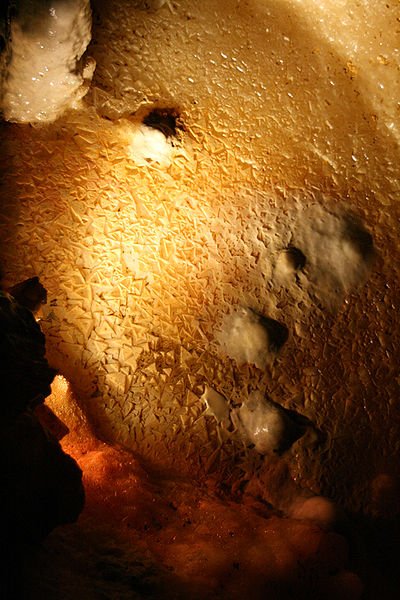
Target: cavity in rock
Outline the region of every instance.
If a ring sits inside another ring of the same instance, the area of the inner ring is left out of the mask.
[[[288,267],[296,271],[304,269],[306,262],[306,257],[302,251],[298,248],[294,246],[289,246],[284,250],[284,254]]]
[[[179,114],[176,109],[170,108],[155,108],[143,118],[143,124],[151,128],[161,131],[167,138],[176,136],[179,130],[183,131],[183,126],[181,122]]]
[[[279,351],[289,337],[288,329],[285,325],[274,319],[264,316],[260,316],[260,322],[266,330],[268,334],[269,344],[269,349],[274,352]]]

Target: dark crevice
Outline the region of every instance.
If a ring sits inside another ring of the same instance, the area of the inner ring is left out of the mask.
[[[289,335],[289,331],[287,327],[283,324],[276,320],[265,316],[260,316],[260,321],[263,326],[267,331],[269,340],[269,350],[275,352],[281,349],[281,348],[287,340]]]
[[[307,261],[306,257],[302,251],[298,248],[294,246],[289,246],[284,250],[287,257],[288,262],[293,269],[297,271],[304,269]]]
[[[293,444],[304,435],[308,428],[315,430],[314,424],[305,416],[293,410],[289,410],[278,404],[270,400],[267,401],[276,407],[276,409],[281,412],[284,418],[285,426],[285,430],[279,446],[275,451],[278,455],[282,455],[285,452],[290,449]]]
[[[160,131],[167,137],[176,137],[180,131],[184,131],[184,127],[179,112],[173,108],[155,108],[148,113],[143,119],[143,124]]]

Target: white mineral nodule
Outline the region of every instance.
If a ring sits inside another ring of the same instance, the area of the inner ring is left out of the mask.
[[[224,319],[221,332],[217,335],[217,339],[223,351],[240,365],[247,363],[255,364],[259,369],[264,369],[273,352],[281,347],[286,340],[288,335],[286,327],[273,319],[268,318],[258,314],[249,308],[240,307]]]
[[[129,149],[129,157],[137,164],[143,166],[153,162],[161,166],[168,166],[171,162],[173,154],[173,147],[164,134],[160,131],[141,123],[140,125],[135,127],[132,133]]]
[[[267,398],[258,390],[249,394],[240,407],[236,412],[239,420],[239,429],[249,442],[253,443],[257,451],[261,454],[266,455],[274,453],[281,454],[289,449],[296,440],[303,436],[306,431],[312,424],[306,417],[293,411],[287,409],[272,401]],[[235,415],[233,420],[237,421]]]
[[[307,261],[307,278],[309,282],[309,291],[320,299],[324,305],[335,307],[343,301],[344,296],[364,282],[368,276],[374,254],[373,238],[357,217],[348,212],[328,210],[323,205],[314,205],[300,213],[293,234],[295,244]],[[286,255],[280,257],[277,266],[284,275],[291,268]]]
[[[244,401],[238,412],[241,423],[250,442],[254,444],[257,451],[261,454],[270,454],[278,450],[285,430],[285,424],[283,416],[276,408],[266,403],[264,399],[260,393],[256,392],[249,395],[248,399]]]
[[[39,0],[21,0],[17,5],[17,14],[11,21],[11,33],[7,51],[10,57],[7,65],[2,66],[6,73],[2,73],[3,88],[1,96],[1,109],[6,120],[14,122],[36,123],[53,121],[85,95],[94,70],[94,61],[89,59],[85,61],[83,56],[91,38],[91,12],[89,0],[71,0],[67,2],[56,0],[50,5]]]

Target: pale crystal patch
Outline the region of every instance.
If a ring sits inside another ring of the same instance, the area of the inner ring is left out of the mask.
[[[274,406],[265,402],[263,395],[259,392],[253,392],[244,401],[238,412],[240,420],[249,441],[253,443],[257,451],[261,454],[271,454],[279,450],[285,431],[285,422],[282,413]]]
[[[91,39],[91,12],[89,0],[71,0],[67,2],[56,0],[51,6],[38,0],[19,3],[18,17],[11,20],[11,59],[6,68],[5,80],[1,107],[7,121],[35,123],[54,121],[69,108],[77,106],[77,102],[85,95],[94,70],[95,64],[93,59],[80,63],[83,55]]]
[[[205,402],[207,406],[207,412],[215,417],[218,422],[221,422],[225,420],[229,419],[229,403],[227,399],[221,394],[212,388],[206,385],[205,390],[201,398]]]
[[[269,337],[266,329],[260,320],[259,316],[249,309],[241,307],[226,317],[225,316],[221,332],[218,332],[217,337],[222,349],[229,357],[235,359],[239,366],[248,363],[255,364],[258,368],[263,369],[266,365],[270,355],[269,346]]]

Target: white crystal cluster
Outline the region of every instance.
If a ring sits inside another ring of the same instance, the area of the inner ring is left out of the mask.
[[[269,337],[266,329],[261,322],[259,316],[247,308],[241,307],[225,318],[222,330],[218,335],[218,340],[223,350],[240,365],[247,363],[255,364],[258,368],[263,369],[267,363],[270,355],[269,348]]]
[[[83,61],[83,56],[91,38],[91,12],[89,0],[55,0],[51,3],[38,0],[20,0],[17,4],[17,15],[11,22],[10,61],[6,68],[1,109],[6,120],[14,122],[32,123],[54,121],[67,109],[76,105],[76,102],[84,96],[94,70],[94,61]]]

